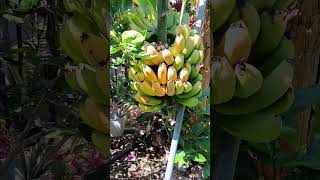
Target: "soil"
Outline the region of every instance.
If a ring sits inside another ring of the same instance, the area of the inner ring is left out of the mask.
[[[126,130],[124,136],[117,138],[112,138],[111,151],[113,156],[122,156],[116,160],[111,166],[111,174],[110,179],[150,179],[154,180],[159,179],[164,179],[165,169],[171,141],[171,137],[166,130],[161,129],[162,126],[160,118],[156,116],[154,117],[150,117],[147,121],[138,123],[132,126],[132,129]],[[197,179],[201,179],[201,167],[197,166],[193,166],[183,169],[174,168],[173,180]],[[151,126],[154,129],[150,129]]]

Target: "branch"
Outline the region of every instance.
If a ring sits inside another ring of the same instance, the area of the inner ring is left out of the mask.
[[[157,29],[158,35],[157,33],[158,42],[167,43],[167,17],[166,19],[168,12],[168,0],[157,0],[157,14],[158,12],[157,21],[158,21],[157,25]]]

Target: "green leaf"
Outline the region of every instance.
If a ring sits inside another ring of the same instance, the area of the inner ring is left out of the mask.
[[[174,163],[179,165],[178,166],[178,167],[182,167],[182,166],[190,164],[189,163],[189,161],[186,157],[186,152],[184,151],[178,151],[176,154]]]
[[[6,19],[10,22],[13,22],[19,24],[23,24],[24,22],[23,18],[18,17],[10,14],[3,14],[2,17]]]
[[[247,141],[260,143],[263,142],[269,142],[275,139],[280,136],[280,133],[282,122],[278,120],[273,119],[273,115],[266,114],[260,113],[247,115],[239,116],[228,116],[216,114],[215,118],[218,126],[219,126],[226,131],[234,136]]]
[[[40,3],[40,0],[23,0],[20,2],[20,6],[19,8],[26,10],[32,9],[37,7]]]
[[[125,43],[131,44],[137,46],[139,46],[143,44],[145,40],[145,36],[142,34],[138,32],[133,30],[131,30],[123,32],[121,38],[122,36],[122,42]]]
[[[317,137],[315,139],[312,143],[305,154],[296,154],[294,155],[282,154],[279,159],[279,164],[286,167],[301,167],[301,166],[313,169],[320,170],[320,150],[319,152],[320,146],[320,137],[315,136]]]
[[[202,163],[206,162],[206,158],[201,154],[198,153],[194,158],[193,161],[200,163]]]

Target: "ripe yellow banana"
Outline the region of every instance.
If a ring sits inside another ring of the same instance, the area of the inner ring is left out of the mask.
[[[167,65],[172,65],[174,62],[174,58],[172,54],[169,50],[165,49],[162,51],[162,56],[164,60]]]
[[[188,81],[191,71],[190,71],[185,67],[183,67],[181,71],[179,73],[179,79],[183,81]]]
[[[166,90],[166,94],[169,96],[173,96],[175,93],[175,81],[169,80],[167,84]]]
[[[179,80],[178,79],[175,83],[175,89],[176,87],[175,92],[175,94],[178,95],[182,94],[184,91],[184,85],[183,81]]]
[[[175,42],[173,48],[173,55],[175,58],[178,54],[182,53],[182,52],[185,47],[186,40],[185,40],[183,35],[181,34],[177,34],[175,40]]]
[[[147,95],[152,96],[156,96],[156,94],[153,89],[152,87],[152,83],[150,81],[146,80],[145,80],[140,84],[140,88],[141,92]]]
[[[157,96],[161,97],[165,95],[166,94],[166,90],[162,88],[159,82],[153,82],[152,84],[152,88],[156,95]]]
[[[175,66],[171,66],[168,68],[167,75],[167,80],[169,81],[172,80],[170,81],[175,81],[177,78],[177,72],[175,68],[173,67]]]
[[[167,67],[165,63],[161,63],[158,68],[158,73],[157,71],[158,78],[161,84],[166,84],[167,82]]]
[[[184,64],[184,55],[180,53],[181,54],[179,54],[175,57],[174,62],[173,64],[175,69],[178,71],[181,69]]]
[[[190,28],[188,25],[180,25],[176,26],[176,35],[181,34],[182,34],[185,40],[189,39],[191,29]]]
[[[159,82],[159,81],[156,74],[150,66],[146,65],[143,67],[143,72],[146,78],[147,79],[151,82]]]
[[[156,56],[152,58],[151,59],[151,60],[154,65],[158,65],[164,61],[164,60],[161,55],[156,49],[153,45],[150,44],[146,46],[146,53],[149,55]]]
[[[160,105],[163,101],[162,99],[146,95],[142,95],[142,94],[138,92],[138,93],[135,94],[134,97],[137,102],[147,105],[153,106]]]

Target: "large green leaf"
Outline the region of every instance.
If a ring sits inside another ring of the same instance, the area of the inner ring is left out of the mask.
[[[286,167],[306,167],[308,168],[320,170],[320,150],[319,152],[320,146],[320,137],[316,137],[315,139],[310,146],[305,154],[298,154],[294,155],[282,154],[279,159],[279,164]]]
[[[274,119],[273,115],[260,113],[256,113],[258,114],[254,114],[239,116],[229,116],[216,114],[215,118],[217,125],[232,135],[239,138],[243,140],[247,140],[247,141],[260,143],[265,142],[269,142],[279,137],[281,129],[282,124],[281,120]]]

